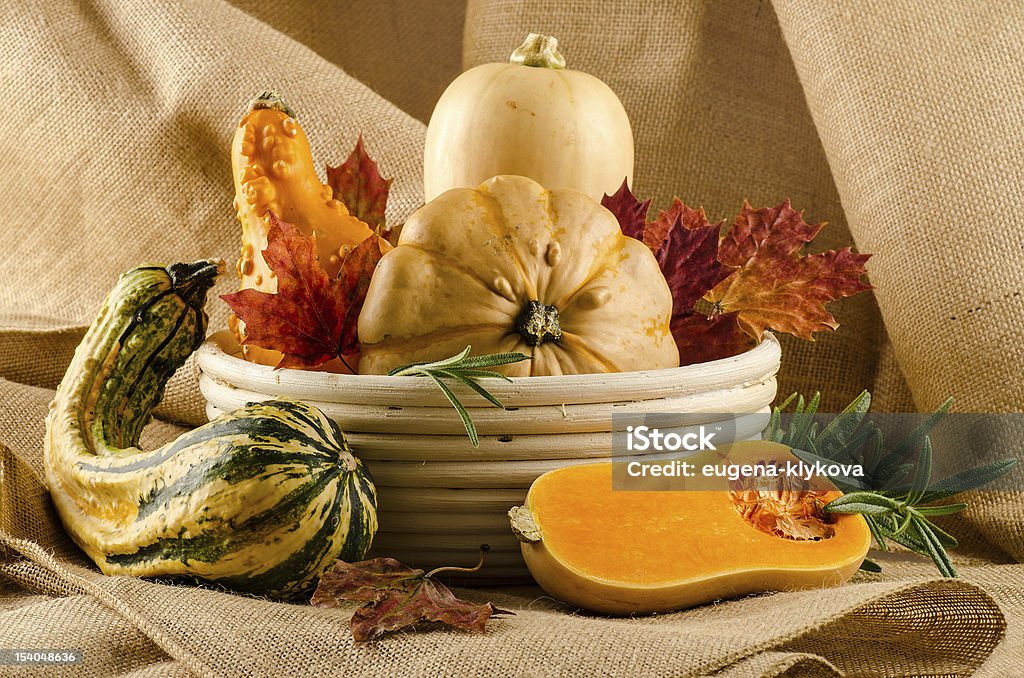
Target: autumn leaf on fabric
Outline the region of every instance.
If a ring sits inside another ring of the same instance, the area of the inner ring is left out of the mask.
[[[420,569],[409,568],[393,558],[376,558],[352,564],[340,560],[328,571],[323,574],[311,601],[313,606],[330,608],[341,607],[347,602],[363,603],[351,617],[350,626],[353,637],[357,642],[369,641],[385,633],[405,628],[421,622],[438,622],[474,633],[483,633],[490,617],[514,613],[496,608],[492,603],[476,604],[457,599],[448,588],[436,581],[432,575],[443,570],[471,570],[460,568],[440,568],[429,574]]]
[[[354,149],[344,163],[337,167],[327,166],[326,170],[328,182],[332,189],[334,198],[342,202],[353,216],[367,224],[373,229],[382,231],[389,189],[393,179],[382,179],[376,163],[366,151],[360,134]]]
[[[767,329],[784,332],[812,341],[812,332],[837,328],[838,324],[826,307],[827,303],[871,289],[871,285],[864,281],[865,264],[871,255],[853,253],[849,247],[817,254],[804,254],[804,246],[812,241],[825,224],[808,225],[803,219],[803,213],[794,211],[788,200],[776,207],[755,209],[745,202],[742,211],[721,242],[718,257],[722,264],[737,269],[704,297],[721,311],[736,313],[739,326],[758,341]]]
[[[276,294],[247,289],[221,296],[245,325],[244,343],[284,353],[276,368],[290,367],[309,368],[318,366],[336,357],[350,355],[358,350],[357,321],[373,271],[382,257],[377,237],[368,237],[347,255],[336,278],[329,277],[319,261],[315,238],[302,234],[298,228],[270,213],[271,227],[263,257],[276,276],[278,288]]]

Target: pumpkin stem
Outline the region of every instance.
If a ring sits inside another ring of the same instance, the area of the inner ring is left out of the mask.
[[[529,345],[536,346],[548,341],[559,342],[562,336],[558,310],[554,305],[546,305],[538,300],[531,300],[524,307],[515,324],[515,330]]]
[[[539,527],[536,522],[532,512],[526,507],[522,506],[514,506],[508,512],[511,529],[519,541],[523,543],[539,543],[542,539],[542,534]]]
[[[281,97],[275,90],[264,90],[257,95],[249,104],[249,111],[260,109],[269,109],[278,110],[293,118],[297,117],[295,112]]]
[[[559,69],[563,69],[567,65],[564,57],[557,49],[558,40],[554,37],[535,33],[530,33],[520,47],[515,50],[510,57],[509,62],[526,66]]]

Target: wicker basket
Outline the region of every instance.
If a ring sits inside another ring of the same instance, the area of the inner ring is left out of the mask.
[[[380,528],[373,551],[422,568],[475,563],[479,543],[491,545],[486,567],[474,578],[482,583],[528,578],[517,543],[508,527],[506,511],[522,501],[532,480],[550,469],[608,458],[612,444],[612,414],[688,413],[687,424],[714,424],[726,413],[751,415],[737,437],[758,437],[776,393],[775,377],[781,358],[779,342],[770,335],[756,347],[736,357],[685,367],[640,372],[517,378],[510,383],[494,380],[486,385],[508,408],[499,410],[465,387],[454,387],[480,431],[480,448],[472,448],[457,414],[434,384],[424,378],[337,374],[286,369],[278,370],[245,361],[231,333],[222,331],[208,339],[198,352],[202,389],[210,418],[249,402],[278,397],[297,399],[316,405],[339,423],[357,454],[369,467],[378,488]]]

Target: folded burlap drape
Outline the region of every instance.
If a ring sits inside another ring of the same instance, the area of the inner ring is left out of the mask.
[[[852,245],[876,254],[869,266],[877,292],[845,301],[836,314],[844,327],[812,344],[784,339],[783,392],[822,390],[831,409],[868,387],[882,410],[929,408],[953,393],[966,411],[1024,410],[1024,265],[1024,139],[1024,10],[1002,2],[935,3],[905,0],[822,3],[809,0],[633,1],[444,0],[410,3],[237,0],[9,1],[0,5],[0,91],[7,106],[0,138],[0,235],[0,441],[11,449],[0,452],[0,647],[83,647],[90,675],[491,675],[495,674],[808,675],[1015,674],[1024,658],[1024,566],[1011,563],[1024,557],[1024,500],[1019,494],[982,497],[960,530],[982,527],[958,557],[963,578],[937,582],[929,567],[897,555],[884,560],[885,572],[834,590],[764,596],[634,621],[570,615],[534,588],[466,592],[518,612],[480,637],[445,631],[395,636],[369,648],[353,648],[345,630],[348,613],[277,604],[210,591],[100,576],[61,532],[40,479],[42,417],[78,338],[118,273],[142,262],[237,256],[227,144],[247,99],[267,85],[279,89],[299,112],[320,161],[340,161],[361,132],[386,175],[395,176],[388,219],[398,223],[420,203],[424,124],[438,95],[461,68],[501,59],[531,30],[557,35],[572,66],[599,75],[620,95],[633,121],[637,145],[636,191],[664,206],[674,194],[720,218],[732,217],[745,199],[763,206],[788,197],[812,219],[830,221],[819,242],[824,247]],[[192,367],[175,378],[159,414],[182,425],[204,420]],[[181,429],[159,423],[148,434],[153,443]],[[212,301],[212,327],[224,325],[227,308]]]

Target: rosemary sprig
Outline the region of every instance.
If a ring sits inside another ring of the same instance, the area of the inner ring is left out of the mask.
[[[1007,458],[968,470],[932,483],[932,446],[929,434],[950,408],[950,398],[887,452],[882,430],[866,417],[870,404],[870,393],[864,391],[819,433],[815,417],[820,400],[818,392],[808,401],[794,394],[773,410],[765,438],[791,446],[794,455],[809,464],[838,462],[860,464],[864,471],[864,478],[840,475],[830,476],[830,480],[845,494],[823,507],[827,513],[859,513],[863,515],[879,549],[888,550],[887,539],[932,560],[944,577],[958,576],[946,550],[957,547],[957,540],[932,522],[930,518],[959,512],[967,508],[967,503],[932,504],[986,484],[1006,474],[1018,463],[1016,458]],[[796,400],[788,430],[782,429],[782,412]],[[862,569],[873,572],[881,571],[876,563],[865,559]]]
[[[479,437],[471,416],[451,388],[445,383],[444,379],[450,379],[466,385],[497,407],[504,409],[503,404],[478,381],[484,378],[498,378],[511,381],[506,375],[486,368],[510,364],[531,359],[527,355],[516,352],[470,356],[471,346],[467,346],[462,352],[448,358],[431,362],[420,362],[401,366],[389,372],[389,376],[420,376],[430,378],[439,388],[459,414],[473,447],[479,447]]]

